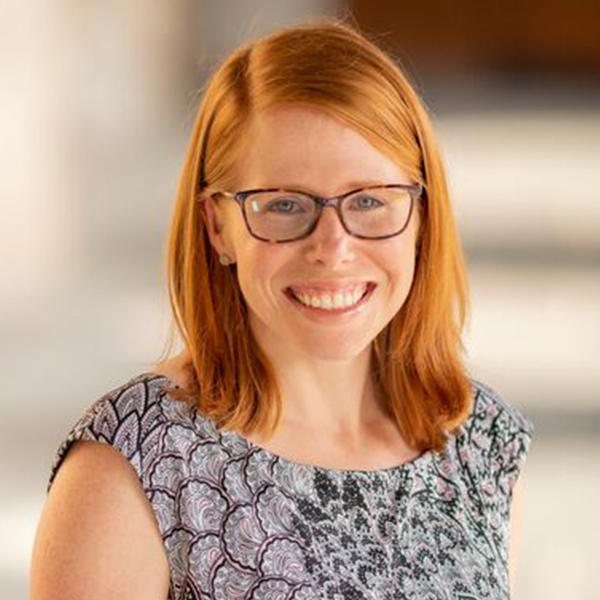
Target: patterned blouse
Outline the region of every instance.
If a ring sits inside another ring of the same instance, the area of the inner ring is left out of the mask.
[[[155,373],[142,373],[96,400],[74,425],[58,449],[51,468],[48,488],[74,440],[93,440],[111,445],[126,457],[135,470],[155,514],[170,566],[169,600],[453,600],[509,600],[507,558],[509,535],[509,511],[513,486],[526,459],[534,429],[531,420],[481,382],[471,379],[474,398],[473,411],[455,436],[448,434],[445,453],[426,452],[413,460],[394,467],[370,471],[333,469],[293,462],[253,444],[234,432],[218,431],[209,419],[198,414],[193,406],[171,398],[164,388],[171,380]]]

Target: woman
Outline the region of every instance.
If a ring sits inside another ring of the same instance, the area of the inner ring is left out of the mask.
[[[460,334],[468,311],[466,277],[441,163],[427,115],[411,85],[389,56],[349,26],[326,22],[285,29],[235,50],[212,77],[200,106],[179,185],[168,256],[170,298],[185,350],[99,398],[71,430],[55,457],[33,556],[31,587],[34,600],[60,597],[259,599],[509,598],[508,543],[517,483],[534,430],[531,421],[487,386],[469,377],[462,363]]]

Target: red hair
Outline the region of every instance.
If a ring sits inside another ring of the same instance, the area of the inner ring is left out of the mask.
[[[405,170],[414,181],[424,186],[416,268],[412,288],[403,306],[374,341],[374,370],[389,409],[408,445],[421,450],[442,450],[447,436],[470,415],[472,398],[471,383],[461,360],[461,334],[468,312],[468,285],[464,260],[450,205],[444,169],[426,110],[404,73],[389,55],[351,26],[330,21],[322,22],[280,29],[270,35],[237,48],[211,77],[200,104],[180,177],[167,254],[167,278],[173,318],[190,360],[184,366],[189,382],[183,390],[170,389],[173,396],[193,401],[202,415],[212,418],[220,428],[245,432],[258,430],[270,438],[279,423],[282,401],[272,366],[257,344],[248,325],[247,308],[237,280],[235,268],[220,265],[208,237],[201,196],[211,189],[236,189],[236,165],[245,132],[253,112],[286,103],[299,103],[319,108],[357,131]],[[173,330],[167,354],[172,350]]]

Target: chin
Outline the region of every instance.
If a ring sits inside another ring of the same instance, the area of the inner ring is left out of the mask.
[[[305,343],[301,345],[302,352],[309,358],[314,360],[335,361],[346,361],[356,358],[364,352],[367,347],[370,347],[372,340],[365,342],[364,340],[358,341],[345,340],[341,341],[327,340],[326,336],[322,336],[319,340],[315,340],[314,343]]]

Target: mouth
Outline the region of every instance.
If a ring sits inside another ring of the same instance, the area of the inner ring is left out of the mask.
[[[296,306],[301,310],[309,314],[324,316],[332,316],[349,314],[353,314],[360,311],[363,306],[369,301],[378,284],[369,281],[350,290],[339,291],[335,292],[320,292],[315,291],[305,292],[288,287],[284,289],[285,296]]]

